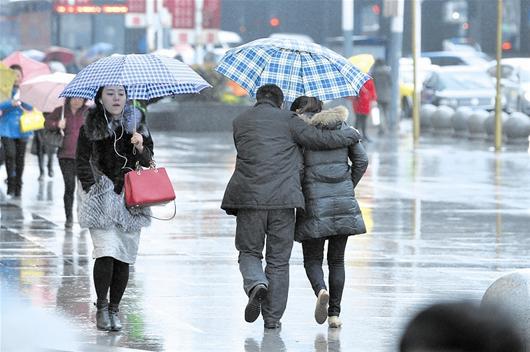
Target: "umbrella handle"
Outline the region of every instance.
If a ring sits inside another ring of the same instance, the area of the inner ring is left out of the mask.
[[[64,120],[64,115],[65,107],[63,102],[61,114],[61,119],[60,119],[61,121]],[[64,135],[64,130],[62,129],[60,129],[60,133],[63,137]]]

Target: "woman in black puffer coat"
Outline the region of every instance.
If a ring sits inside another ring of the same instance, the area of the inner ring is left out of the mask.
[[[345,279],[344,254],[348,236],[365,233],[366,231],[360,208],[355,198],[354,190],[367,168],[368,158],[363,146],[358,142],[348,147],[330,150],[304,150],[304,173],[302,185],[305,201],[305,209],[297,214],[295,240],[302,243],[304,259],[304,268],[317,298],[315,318],[320,325],[328,319],[329,327],[335,328],[342,325],[339,318],[342,295]],[[337,129],[350,128],[345,122],[349,111],[342,106],[322,111],[322,102],[315,98],[302,96],[296,99],[290,109],[297,112],[307,123],[323,129]],[[322,266],[325,240],[328,240],[329,294],[325,282]],[[348,160],[352,163],[351,167]]]

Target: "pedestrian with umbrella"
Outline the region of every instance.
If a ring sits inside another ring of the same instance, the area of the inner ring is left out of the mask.
[[[356,95],[368,77],[342,56],[318,44],[301,42],[289,39],[278,39],[264,38],[230,49],[222,58],[216,70],[236,83],[257,99],[255,106],[235,119],[233,123],[234,140],[238,155],[235,171],[227,187],[221,207],[229,214],[237,215],[236,246],[239,252],[239,264],[243,279],[245,291],[249,297],[245,312],[245,320],[250,323],[256,320],[261,310],[266,328],[278,328],[287,303],[289,276],[289,262],[294,236],[295,209],[303,209],[305,205],[300,177],[303,167],[299,146],[309,149],[325,149],[345,147],[358,141],[360,135],[353,129],[342,131],[319,130],[314,126],[307,125],[292,112],[281,111],[280,107],[303,95],[316,97],[322,100],[329,100]],[[266,241],[266,267],[264,273],[260,262]]]
[[[309,149],[329,149],[345,147],[358,141],[360,136],[356,130],[350,129],[339,131],[322,130],[304,123],[295,113],[280,109],[285,99],[281,90],[277,85],[267,84],[256,90],[257,104],[234,119],[233,124],[233,136],[237,154],[236,167],[225,191],[221,206],[229,215],[235,215],[237,219],[235,242],[236,248],[239,252],[239,266],[243,279],[244,290],[249,298],[244,315],[246,322],[255,322],[261,311],[266,329],[278,329],[287,304],[289,285],[289,261],[293,244],[295,220],[295,209],[303,209],[305,205],[300,178],[303,167],[299,146]],[[266,266],[263,271],[262,263],[264,246]]]
[[[303,150],[304,166],[302,188],[306,201],[305,209],[297,212],[295,240],[302,243],[305,270],[316,297],[315,318],[318,324],[323,324],[328,318],[329,328],[339,328],[342,324],[340,317],[342,295],[345,283],[344,255],[348,236],[366,232],[361,210],[355,198],[355,188],[368,167],[368,157],[362,143],[354,143],[347,147],[328,150]],[[340,106],[327,110],[322,110],[322,102],[316,98],[303,96],[296,99],[290,109],[298,114],[306,123],[324,130],[339,130],[348,128],[346,121],[349,113],[346,107]],[[329,271],[329,289],[325,281],[322,266],[326,241],[327,245],[327,263]]]
[[[84,122],[84,115],[87,109],[85,98],[70,97],[65,99],[64,105],[57,107],[46,117],[45,128],[49,133],[53,133],[60,137],[57,156],[64,183],[64,193],[63,197],[65,214],[66,219],[65,228],[72,228],[73,224],[73,206],[76,182],[76,162],[75,164],[77,144],[80,129]],[[49,148],[53,147],[57,147],[50,145]]]
[[[129,274],[129,265],[134,263],[137,255],[141,229],[150,224],[150,208],[126,208],[123,193],[124,175],[140,166],[149,167],[153,162],[153,140],[145,121],[143,108],[126,103],[128,99],[148,100],[164,96],[185,93],[197,93],[210,85],[190,68],[180,61],[149,54],[117,55],[101,59],[83,69],[65,88],[60,96],[93,99],[96,105],[87,112],[84,126],[79,131],[76,155],[76,171],[83,190],[80,195],[78,214],[80,226],[89,228],[94,246],[93,256],[95,260],[93,273],[97,299],[96,325],[98,329],[117,331],[123,328],[118,315],[119,304],[127,286]]]
[[[140,237],[141,225],[130,224],[126,227],[107,214],[117,213],[127,217],[122,197],[125,173],[134,169],[137,163],[147,168],[150,164],[153,156],[153,142],[146,126],[144,127],[145,135],[125,128],[124,113],[127,97],[125,86],[113,85],[99,88],[94,99],[96,106],[88,111],[85,123],[79,131],[75,164],[77,174],[83,190],[86,194],[84,208],[90,208],[89,212],[80,215],[80,224],[89,223],[89,228],[94,246],[93,256],[95,260],[94,267],[94,281],[97,298],[96,327],[101,330],[119,331],[123,327],[118,315],[119,304],[127,286],[129,274],[129,265],[135,263]],[[99,202],[102,197],[121,198],[121,201],[109,202]],[[104,206],[110,203],[116,209],[109,209]],[[141,219],[146,214],[137,214]]]
[[[23,101],[27,102],[43,113],[46,119],[45,129],[35,131],[32,148],[32,153],[38,155],[40,173],[39,177],[39,181],[43,180],[45,176],[44,156],[48,155],[48,176],[53,178],[53,157],[59,148],[63,146],[64,130],[57,128],[55,119],[59,119],[63,114],[63,107],[66,99],[58,97],[68,83],[73,79],[75,75],[61,72],[54,72],[54,73],[38,76],[23,82],[20,87],[20,95]],[[71,154],[75,159],[75,148],[73,154],[72,151],[63,154],[64,150],[60,153],[59,157]],[[53,117],[54,123],[49,124],[49,114],[54,112]],[[83,108],[79,113],[79,117],[82,121]],[[67,116],[70,115],[67,107],[66,112]],[[75,136],[79,133],[75,131]],[[81,125],[76,128],[78,130]]]
[[[33,132],[21,132],[20,120],[24,110],[28,111],[33,110],[32,106],[20,100],[19,87],[23,78],[23,70],[21,66],[17,64],[13,64],[9,67],[15,72],[16,78],[14,85],[12,89],[11,98],[0,103],[0,135],[2,144],[5,154],[5,160],[7,175],[7,184],[8,182],[7,194],[17,198],[21,196],[22,186],[23,182],[22,178],[25,164],[25,154],[27,142]]]

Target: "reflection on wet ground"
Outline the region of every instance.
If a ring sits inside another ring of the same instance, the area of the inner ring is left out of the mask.
[[[122,302],[121,312],[125,328],[120,334],[95,331],[95,294],[91,277],[92,263],[90,234],[76,225],[72,230],[65,231],[62,203],[63,184],[60,176],[37,183],[37,162],[28,154],[22,200],[11,200],[4,197],[5,185],[0,184],[0,278],[3,303],[20,299],[23,305],[56,316],[69,326],[79,345],[76,349],[90,351],[117,350],[121,348],[160,351],[394,351],[404,324],[415,311],[434,301],[460,298],[479,299],[490,284],[505,272],[530,266],[530,239],[527,235],[530,210],[530,158],[526,150],[511,149],[499,154],[492,153],[484,142],[455,142],[453,138],[427,137],[415,151],[408,138],[392,138],[367,145],[371,163],[356,192],[368,227],[368,234],[350,238],[346,255],[347,279],[341,315],[345,326],[335,331],[313,321],[314,298],[303,269],[301,245],[295,244],[292,256],[290,297],[281,332],[264,331],[261,319],[249,325],[242,318],[246,302],[234,247],[235,218],[225,215],[219,208],[224,189],[233,169],[235,154],[230,134],[159,134],[155,136],[157,165],[167,167],[177,195],[177,215],[172,221],[154,221],[152,226],[143,232],[138,261],[131,269],[130,283]],[[33,321],[50,329],[60,329],[61,324],[39,316]],[[172,214],[172,205],[154,210],[157,216],[164,217]],[[3,312],[7,304],[2,304],[2,326],[8,326],[10,315]],[[75,350],[68,346],[59,346],[66,350]]]

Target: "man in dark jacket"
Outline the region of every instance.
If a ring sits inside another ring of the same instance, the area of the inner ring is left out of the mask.
[[[296,208],[304,208],[304,198],[302,193],[300,176],[303,171],[303,160],[299,146],[309,149],[331,149],[345,147],[360,140],[360,133],[354,129],[332,131],[318,129],[302,121],[295,113],[280,109],[283,101],[283,93],[277,85],[268,84],[259,88],[256,95],[257,102],[254,107],[241,114],[233,122],[233,134],[237,155],[235,170],[228,184],[221,206],[228,214],[237,215],[237,221],[235,245],[239,253],[239,265],[243,278],[245,291],[249,297],[245,312],[245,321],[254,322],[258,317],[261,309],[266,328],[275,329],[280,327],[280,320],[286,307],[289,282],[289,261],[293,244]],[[262,262],[266,237],[266,268],[263,272]]]

